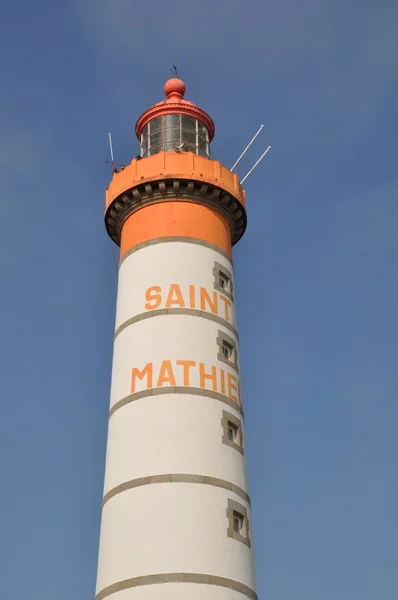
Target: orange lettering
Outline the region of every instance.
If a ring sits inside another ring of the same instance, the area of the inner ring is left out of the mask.
[[[216,290],[213,293],[213,301],[205,288],[201,287],[200,290],[200,306],[201,310],[206,310],[206,302],[210,309],[213,314],[218,314],[218,299]]]
[[[233,390],[237,391],[236,382],[236,377],[234,376],[230,373],[229,372],[227,376],[228,386],[228,395],[230,399],[236,402],[238,401],[237,397],[233,394]]]
[[[148,288],[145,295],[147,302],[145,305],[145,309],[148,310],[155,309],[159,307],[161,303],[162,299],[161,294],[161,286],[153,286]]]
[[[153,364],[148,362],[142,371],[137,368],[133,368],[132,371],[131,389],[131,393],[134,393],[136,388],[135,383],[137,378],[141,380],[147,375],[146,389],[152,388],[153,382]]]
[[[229,311],[229,307],[233,306],[232,305],[231,301],[229,299],[222,295],[220,295],[220,300],[225,303],[224,304],[225,317],[228,321],[230,320]]]
[[[178,305],[178,306],[183,308],[185,307],[185,303],[181,292],[180,286],[177,284],[171,284],[170,287],[166,302],[166,308],[170,308],[173,305]],[[174,299],[174,293],[176,297]]]
[[[183,385],[185,386],[189,386],[190,384],[190,375],[189,368],[194,366],[196,365],[196,361],[182,360],[177,360],[176,363],[179,366],[183,366]]]
[[[164,383],[168,383],[172,386],[176,386],[176,382],[172,368],[171,361],[167,360],[162,362],[162,364],[160,368],[159,375],[157,382],[157,387],[163,387]]]
[[[217,376],[216,367],[212,365],[212,370],[211,374],[206,373],[205,371],[205,367],[204,363],[199,363],[199,367],[200,387],[202,388],[206,388],[206,380],[210,380],[212,383],[212,387],[213,391],[217,392]]]
[[[190,308],[194,308],[196,307],[195,296],[195,286],[193,285],[189,285],[190,306]]]
[[[221,377],[221,393],[224,394],[225,394],[225,371],[222,369],[220,369]]]

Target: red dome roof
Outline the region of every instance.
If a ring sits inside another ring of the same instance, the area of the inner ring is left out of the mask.
[[[153,119],[160,116],[170,114],[180,114],[194,117],[204,124],[208,130],[209,134],[209,142],[213,139],[215,131],[214,123],[210,116],[204,111],[196,106],[193,102],[184,99],[184,96],[186,88],[184,82],[178,78],[171,78],[165,83],[164,88],[166,99],[157,103],[153,106],[145,111],[138,120],[135,128],[137,137],[140,141],[142,131],[146,124]]]

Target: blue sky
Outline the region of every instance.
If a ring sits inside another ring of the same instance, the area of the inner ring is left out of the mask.
[[[120,164],[138,153],[133,124],[144,109],[162,98],[162,86],[175,59],[187,86],[187,96],[209,112],[217,124],[212,156],[230,166],[262,122],[266,126],[238,171],[242,176],[269,143],[273,149],[246,182],[249,225],[245,236],[235,249],[236,283],[246,424],[246,436],[259,598],[278,600],[392,599],[398,596],[398,384],[397,351],[398,174],[397,170],[398,12],[395,0],[310,0],[277,2],[224,0],[134,2],[130,0],[66,0],[62,2],[16,0],[0,5],[1,92],[0,97],[0,266],[2,279],[0,468],[3,485],[0,497],[0,596],[9,600],[83,600],[94,597],[108,408],[117,276],[112,252],[103,227],[104,190],[109,180],[107,132],[113,132],[116,159]]]

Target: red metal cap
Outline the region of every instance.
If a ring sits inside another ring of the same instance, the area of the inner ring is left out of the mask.
[[[196,106],[193,102],[184,99],[184,96],[186,88],[184,82],[178,78],[171,78],[165,83],[164,88],[166,99],[156,104],[144,112],[138,120],[135,129],[138,140],[140,140],[142,131],[146,124],[153,119],[160,116],[170,114],[180,114],[190,116],[195,118],[205,125],[209,133],[209,142],[213,139],[215,131],[215,126],[213,121],[209,115],[204,111]]]
[[[186,89],[184,82],[178,78],[171,78],[165,83],[164,87],[164,91],[167,98],[169,98],[173,96],[182,99],[185,93]]]

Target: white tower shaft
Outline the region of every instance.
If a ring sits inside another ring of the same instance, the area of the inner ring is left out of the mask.
[[[113,595],[115,599],[201,598],[223,600],[245,596],[253,597],[255,587],[250,545],[250,510],[244,454],[244,431],[239,378],[239,354],[233,291],[233,268],[228,256],[198,241],[198,243],[174,241],[146,245],[129,254],[122,262],[120,268],[110,413],[97,588],[97,600]]]

